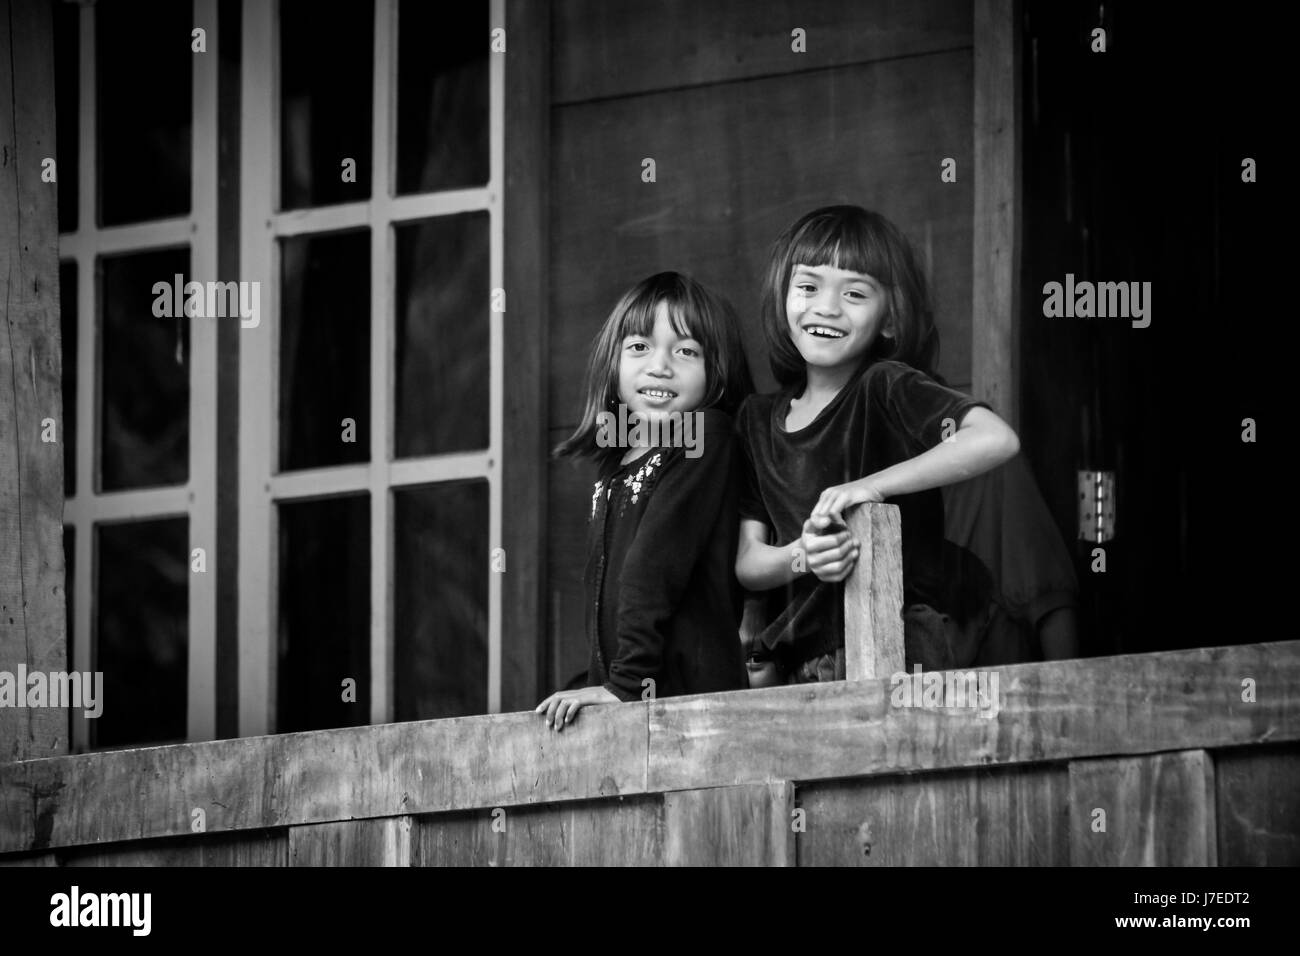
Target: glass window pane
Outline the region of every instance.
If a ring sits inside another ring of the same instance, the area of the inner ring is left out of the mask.
[[[277,733],[369,724],[370,701],[369,631],[370,625],[370,497],[362,495],[279,504],[279,612],[277,690]],[[355,701],[346,701],[343,681],[355,680]]]
[[[488,594],[489,553],[488,542],[488,482],[472,480],[393,490],[394,580],[394,710],[396,720],[415,720],[481,714],[487,712]]]
[[[490,293],[488,213],[476,212],[436,218],[396,227],[396,455],[404,457],[487,448],[490,371],[489,340]]]
[[[188,480],[189,400],[189,321],[173,307],[167,310],[177,317],[154,317],[154,283],[162,282],[172,289],[175,275],[189,275],[189,249],[169,249],[100,259],[102,316],[101,353],[101,489],[106,491],[184,483]]]
[[[97,525],[98,577],[94,669],[103,673],[103,710],[100,717],[89,721],[92,747],[104,747],[184,741],[187,730],[188,642],[188,517]]]
[[[58,205],[58,226],[60,233],[77,230],[78,212],[79,162],[79,95],[80,73],[79,36],[80,4],[55,2],[53,15],[55,70],[56,146]]]
[[[62,374],[62,421],[57,433],[58,439],[63,445],[64,471],[64,495],[71,498],[75,493],[76,429],[77,323],[77,267],[75,262],[60,262],[60,307]]]
[[[359,231],[289,238],[281,241],[280,420],[280,469],[288,470],[369,461],[370,340],[370,234]],[[352,419],[354,427],[345,426],[344,419]]]
[[[280,6],[281,208],[287,209],[369,199],[371,190],[371,166],[374,2],[355,2],[324,10],[317,0],[282,0]],[[355,182],[344,181],[343,160],[355,159]]]
[[[104,226],[189,214],[190,207],[192,76],[194,54],[191,49],[192,3],[173,0],[102,0],[95,4],[99,219]]]
[[[400,3],[397,114],[397,192],[402,193],[435,191],[487,184],[489,176],[489,13],[487,0],[450,5],[429,3],[425,0],[404,0]]]

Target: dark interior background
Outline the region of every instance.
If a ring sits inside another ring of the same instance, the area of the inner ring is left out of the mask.
[[[1269,340],[1279,321],[1280,245],[1269,227],[1279,216],[1281,171],[1269,146],[1278,125],[1279,59],[1271,46],[1280,29],[1260,5],[1238,6],[1211,21],[1154,5],[1034,2],[1025,4],[1023,135],[1022,443],[1062,531],[1074,545],[1082,593],[1085,654],[1111,654],[1281,639],[1265,620],[1265,609],[1278,593],[1287,521],[1264,513],[1274,502],[1259,451],[1285,427],[1263,404],[1278,350]],[[1044,318],[1042,285],[1066,276],[1097,281],[1151,281],[1151,326],[1139,330],[1123,319]],[[1091,572],[1091,544],[1078,540],[1074,472],[1087,467],[1116,470],[1116,537],[1106,544],[1107,573]],[[1250,417],[1263,429],[1259,444],[1242,443],[1242,419]],[[1107,52],[1091,52],[1091,30],[1100,24],[1107,30]],[[1242,183],[1244,157],[1257,160],[1258,183]],[[1266,543],[1264,528],[1276,529],[1278,541]]]

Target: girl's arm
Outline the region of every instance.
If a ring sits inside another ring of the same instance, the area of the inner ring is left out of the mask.
[[[768,525],[754,519],[741,519],[736,566],[736,578],[747,591],[763,591],[786,585],[804,573],[813,573],[823,581],[842,581],[851,570],[858,553],[858,545],[848,530],[833,534],[821,533],[828,521],[812,519],[805,523],[804,534],[786,546],[773,546],[766,543],[769,535]]]
[[[1019,441],[1014,431],[995,413],[983,407],[974,407],[964,415],[956,432],[938,445],[914,457],[852,482],[831,487],[824,491],[813,511],[812,516],[829,516],[841,521],[844,510],[861,503],[881,501],[962,481],[992,469],[1014,457],[1019,452]]]
[[[794,569],[802,538],[783,546],[768,545],[769,529],[765,523],[752,519],[741,519],[736,564],[737,581],[748,591],[764,591],[790,583],[799,575]]]

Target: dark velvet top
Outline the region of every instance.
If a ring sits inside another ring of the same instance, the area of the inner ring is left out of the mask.
[[[594,490],[589,528],[586,580],[588,628],[591,650],[588,685],[603,685],[623,701],[642,700],[644,679],[654,679],[654,697],[742,689],[746,684],[738,634],[743,598],[734,574],[738,535],[737,500],[742,467],[731,417],[712,409],[703,411],[703,440],[698,457],[688,457],[686,448],[655,448],[627,465],[604,468]]]
[[[951,419],[950,435],[972,407],[985,405],[898,361],[880,361],[864,366],[807,427],[787,433],[784,426],[793,391],[750,397],[739,410],[737,424],[747,465],[740,503],[740,517],[762,521],[773,532],[772,545],[787,545],[802,534],[803,525],[825,489],[863,477],[916,456],[941,443],[946,419]],[[964,621],[986,598],[986,586],[979,592],[964,572],[972,556],[944,540],[944,513],[941,492],[935,489],[890,499],[901,511],[905,605],[926,604]],[[798,576],[791,584],[768,592],[767,625],[758,640],[788,667],[844,647],[844,583],[823,583],[810,572]]]

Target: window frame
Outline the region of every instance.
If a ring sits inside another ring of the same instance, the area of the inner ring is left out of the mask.
[[[239,330],[239,535],[238,614],[239,684],[238,735],[275,734],[278,655],[278,503],[354,493],[370,494],[370,651],[369,724],[393,721],[393,489],[467,479],[488,481],[490,553],[480,556],[486,567],[502,539],[503,315],[488,309],[490,290],[503,287],[504,57],[489,55],[489,182],[482,187],[394,196],[395,168],[398,0],[375,0],[373,114],[370,198],[363,201],[280,211],[279,73],[280,3],[242,0],[240,279],[260,282],[261,321],[258,326]],[[471,211],[486,211],[489,218],[489,288],[482,291],[489,325],[489,444],[481,451],[394,459],[395,225]],[[278,472],[279,238],[365,227],[370,234],[370,456],[366,463]],[[502,691],[502,575],[488,571],[488,713],[500,711]],[[505,0],[490,0],[490,24],[503,23]]]
[[[75,487],[65,499],[63,526],[74,530],[73,643],[69,655],[69,668],[97,670],[97,527],[102,524],[179,517],[189,520],[187,567],[194,547],[205,549],[205,573],[188,573],[187,672],[187,742],[210,740],[216,737],[216,582],[217,327],[211,319],[190,320],[189,478],[185,484],[101,493],[100,344],[102,303],[99,262],[102,256],[187,247],[190,255],[189,279],[217,275],[218,45],[217,0],[193,0],[193,23],[206,31],[206,54],[192,54],[191,145],[191,202],[189,215],[102,228],[99,224],[95,5],[79,4],[78,159],[78,215],[75,231],[59,234],[59,263],[72,262],[76,267],[77,325]],[[80,709],[70,710],[70,744],[73,754],[90,750],[90,725]]]

